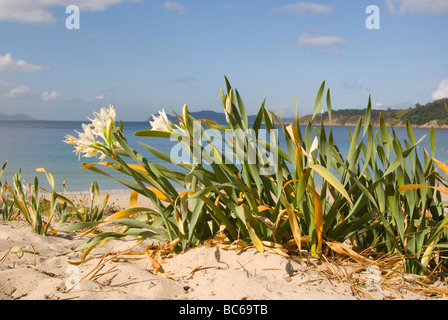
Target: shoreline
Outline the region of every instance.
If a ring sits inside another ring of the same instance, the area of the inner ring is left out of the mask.
[[[448,125],[443,125],[441,126],[437,125],[425,124],[423,125],[411,125],[413,129],[429,129],[433,128],[436,130],[448,130]],[[338,123],[331,123],[327,121],[324,121],[323,125],[329,127],[329,126],[338,127],[356,127],[358,123],[346,123],[342,124]],[[392,128],[390,129],[399,128],[406,128],[406,124],[395,124],[393,125],[386,123],[387,128]],[[306,121],[299,121],[300,126],[305,126],[309,123]],[[374,128],[378,128],[381,126],[377,123],[373,123],[371,122],[372,127]],[[321,124],[317,124],[314,126],[318,126]],[[289,123],[295,123],[293,122],[286,122]]]
[[[34,119],[32,120],[0,120],[0,122],[6,123],[9,122],[23,122],[27,123],[38,122],[42,123],[45,122],[55,122],[82,123],[87,121],[81,120],[46,120]],[[448,125],[438,125],[434,123],[437,119],[422,125],[411,124],[412,128],[417,129],[428,129],[432,128],[439,130],[448,130]],[[348,122],[343,124],[334,122],[330,123],[328,120],[323,122],[324,126],[350,127],[356,127],[358,123],[352,122]],[[394,124],[386,123],[387,128],[406,128],[406,123],[401,123]],[[308,117],[312,115],[306,115],[299,118],[299,124],[305,126],[308,124]],[[146,123],[146,121],[134,121],[131,120],[122,122],[126,123]],[[291,117],[284,117],[288,119],[285,124],[291,123],[295,123],[295,119],[291,121]],[[380,126],[378,123],[373,123],[371,122],[372,126],[376,128]],[[321,124],[316,124],[317,126]]]

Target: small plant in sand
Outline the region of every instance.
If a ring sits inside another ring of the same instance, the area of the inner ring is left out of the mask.
[[[87,222],[64,227],[65,231],[98,226],[104,223],[116,223],[126,227],[120,231],[99,234],[80,247],[88,252],[101,242],[131,235],[176,244],[174,250],[184,250],[208,241],[244,245],[253,244],[260,252],[269,251],[284,254],[309,252],[315,256],[342,254],[357,259],[371,257],[377,261],[394,258],[402,262],[406,271],[414,273],[428,273],[438,268],[448,268],[448,261],[443,250],[447,245],[447,226],[446,203],[441,200],[440,191],[447,191],[447,181],[435,171],[434,163],[441,165],[434,159],[435,145],[434,130],[430,133],[431,157],[425,153],[421,159],[412,127],[407,123],[407,139],[400,141],[394,131],[388,129],[381,114],[379,131],[375,132],[370,122],[371,104],[369,99],[364,118],[360,118],[354,131],[349,131],[350,148],[346,155],[342,154],[334,140],[332,126],[326,127],[315,120],[318,113],[323,113],[322,102],[325,98],[329,117],[331,122],[331,106],[330,91],[325,92],[325,81],[321,85],[316,98],[312,118],[302,131],[299,124],[299,116],[296,98],[296,122],[284,123],[281,117],[266,109],[264,99],[254,122],[250,125],[244,104],[237,90],[226,80],[226,93],[221,89],[221,98],[227,121],[225,126],[206,119],[194,119],[184,105],[178,124],[171,123],[163,110],[151,120],[152,129],[134,133],[140,137],[154,137],[179,141],[178,148],[169,155],[149,145],[140,143],[146,150],[168,164],[170,168],[150,161],[130,146],[123,134],[123,123],[116,125],[114,107],[103,108],[88,125],[83,124],[83,131],[76,137],[69,135],[65,142],[75,145],[75,152],[86,157],[100,156],[100,160],[111,159],[93,164],[84,164],[82,168],[113,178],[132,190],[129,208],[121,211],[102,221]],[[151,199],[155,209],[136,207],[138,195]],[[101,165],[127,175],[128,179],[120,178],[101,169]],[[409,186],[422,185],[434,188],[416,189]],[[282,131],[285,141],[279,141],[278,129]],[[179,170],[173,170],[172,165],[178,166]],[[351,249],[344,243],[351,242]]]
[[[54,183],[52,175],[43,169],[37,169],[37,171],[46,173],[49,182],[53,189],[50,200],[50,206],[46,209],[42,202],[43,198],[41,196],[38,178],[36,176],[34,180],[34,185],[22,179],[20,170],[14,175],[13,182],[13,187],[7,184],[1,185],[2,217],[5,220],[14,220],[22,216],[35,232],[42,235],[47,235],[48,231],[55,232],[50,226],[52,220],[56,211],[56,200],[58,196],[54,190]],[[6,165],[6,162],[0,173],[0,177]]]
[[[53,175],[41,167],[35,171],[45,173],[52,190],[50,191],[40,187],[38,178],[34,177],[34,185],[22,179],[20,170],[14,175],[13,186],[6,184],[0,184],[0,208],[3,220],[10,221],[23,217],[36,233],[43,235],[56,232],[49,224],[53,222],[64,223],[69,218],[74,218],[82,222],[98,221],[102,219],[108,200],[109,195],[106,195],[102,204],[100,204],[100,193],[96,180],[92,183],[90,191],[90,200],[88,204],[76,205],[64,195],[55,192],[55,188]],[[0,171],[0,179],[6,166],[7,161]],[[44,191],[49,195],[46,197],[39,192]],[[65,190],[65,180],[63,184]]]
[[[102,220],[105,213],[109,211],[114,211],[112,207],[108,205],[109,196],[107,193],[104,197],[103,201],[101,203],[100,190],[96,181],[93,181],[90,190],[89,195],[83,198],[79,198],[73,202],[73,208],[77,208],[73,214],[79,221],[84,222],[89,222],[98,221]]]
[[[7,164],[7,160],[2,167],[0,171],[0,211],[2,215],[2,219],[5,221],[13,221],[17,216],[17,212],[14,208],[14,201],[12,197],[8,196],[8,192],[7,181],[5,181],[5,184],[2,184],[1,179],[1,177]]]

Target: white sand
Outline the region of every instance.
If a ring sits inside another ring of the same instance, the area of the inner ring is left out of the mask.
[[[164,260],[162,266],[168,279],[156,274],[150,261],[143,255],[120,255],[121,259],[108,260],[110,256],[101,261],[100,257],[110,250],[114,253],[123,251],[134,245],[135,239],[124,239],[116,241],[110,241],[101,247],[96,247],[88,257],[95,257],[78,266],[71,266],[68,261],[79,262],[82,253],[71,251],[91,237],[77,237],[61,232],[56,235],[46,237],[34,234],[26,223],[22,221],[8,222],[0,221],[0,299],[6,300],[15,299],[155,299],[198,300],[306,300],[339,299],[348,300],[368,297],[353,293],[353,288],[349,282],[332,277],[323,266],[313,266],[297,260],[270,253],[260,253],[252,248],[245,250],[226,250],[216,247],[200,247]],[[425,295],[402,290],[392,291],[381,286],[375,291],[369,291],[361,286],[358,287],[375,299],[428,299]],[[110,200],[126,207],[129,197],[128,193],[112,194]],[[152,242],[148,239],[132,251],[143,250]],[[351,278],[366,278],[369,274],[359,272]],[[441,286],[441,280],[433,286]],[[73,287],[78,280],[82,280],[77,286]],[[101,269],[97,266],[105,261]],[[140,205],[146,203],[142,199]]]

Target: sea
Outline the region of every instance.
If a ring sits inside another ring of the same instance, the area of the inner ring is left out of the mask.
[[[42,167],[53,175],[57,192],[88,192],[93,181],[97,181],[101,192],[115,192],[126,191],[126,187],[113,179],[88,170],[80,170],[84,163],[97,163],[100,159],[80,157],[74,153],[74,146],[63,142],[67,134],[77,136],[75,131],[82,132],[82,121],[0,121],[0,168],[8,160],[3,174],[0,178],[1,183],[7,183],[12,185],[14,175],[20,171],[23,180],[33,183],[36,176],[39,180],[39,185],[46,190],[50,189],[45,174],[35,170]],[[171,150],[178,142],[163,138],[138,137],[133,134],[138,131],[151,129],[149,122],[124,122],[124,134],[130,146],[142,154],[150,161],[166,165],[163,161],[148,152],[139,142],[149,145],[169,155]],[[435,129],[436,141],[436,158],[444,162],[448,160],[448,129]],[[338,126],[333,126],[334,140],[343,154],[347,154],[349,149],[349,130],[354,131],[354,127]],[[429,129],[415,128],[414,132],[417,140],[426,135],[425,139],[419,144],[419,152],[423,152],[423,147],[430,151],[429,140]],[[401,142],[407,137],[405,128],[395,128],[394,130]],[[279,140],[283,141],[283,133],[279,129]],[[177,167],[169,163],[168,168],[174,169]],[[304,135],[305,128],[303,125],[300,129]],[[108,173],[112,173],[117,176],[111,169]],[[281,142],[280,147],[284,148]]]

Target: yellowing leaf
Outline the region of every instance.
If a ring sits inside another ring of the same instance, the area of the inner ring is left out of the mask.
[[[134,164],[128,164],[128,165],[131,169],[143,172],[147,173],[146,172],[146,171],[143,166]]]
[[[326,241],[326,245],[328,245],[331,249],[337,253],[351,257],[356,260],[364,263],[371,264],[375,264],[375,261],[369,259],[357,253],[348,247],[339,242],[336,242]]]
[[[116,167],[120,165],[118,163],[105,161],[104,162],[100,162],[96,163],[86,164],[79,169],[83,170],[90,169],[92,167],[99,165],[105,166],[113,169],[118,168]],[[134,166],[132,165],[127,165],[130,166]]]
[[[299,141],[297,128],[292,124],[290,124],[290,125],[286,127],[286,129],[288,133],[293,140],[295,144],[298,144],[298,140]]]
[[[176,207],[173,213],[174,219],[175,217],[176,224],[178,227],[180,232],[184,235],[185,235],[184,225],[182,220],[179,215],[178,212],[177,208]]]
[[[137,207],[138,196],[138,192],[137,191],[133,191],[130,196],[129,204],[129,208],[133,208]]]
[[[159,200],[166,202],[173,202],[172,199],[166,196],[162,192],[155,188],[151,187],[146,187],[155,194]]]
[[[258,206],[257,210],[259,211],[257,212],[262,212],[266,210],[272,211],[274,209],[271,206],[267,205],[261,205],[259,206]]]
[[[14,195],[13,189],[10,187],[12,186],[6,185],[3,186],[7,188],[6,189],[11,193],[9,194]]]
[[[54,183],[54,179],[52,174],[44,169],[45,168],[39,168],[35,170],[38,172],[45,173],[48,181],[53,190],[54,190],[55,185]]]
[[[145,256],[150,262],[153,268],[155,274],[162,277],[166,279],[169,279],[160,263],[155,259],[153,258],[151,254],[148,250],[148,248],[146,248],[145,253],[144,251]]]
[[[407,185],[399,188],[398,191],[405,191],[414,189],[429,188],[436,190],[437,190],[443,193],[448,194],[448,188],[440,187],[429,186],[416,184],[410,184],[412,185]]]
[[[196,120],[205,125],[207,123],[214,125],[217,125],[217,123],[213,121],[206,119],[198,119]]]
[[[184,122],[184,119],[174,111],[172,112],[176,115],[180,122]],[[185,106],[184,107],[185,109]]]
[[[301,240],[301,234],[299,225],[293,209],[291,208],[287,202],[285,202],[287,208],[286,209],[288,215],[289,221],[293,235],[295,241],[299,250],[300,254],[302,249]]]
[[[264,247],[262,242],[256,234],[254,230],[251,226],[248,225],[247,228],[249,233],[250,239],[251,237],[252,242],[257,250],[261,253],[265,252],[264,251]]]
[[[432,258],[433,251],[434,247],[433,245],[429,245],[425,251],[421,261],[422,266],[426,268],[428,267],[429,263]]]
[[[322,244],[323,222],[323,216],[322,203],[319,195],[316,191],[312,186],[308,185],[309,188],[313,196],[314,201],[315,215],[315,229],[318,243],[317,244],[316,253],[320,252],[322,249]]]
[[[282,125],[282,123],[276,114],[270,110],[269,111],[269,112],[277,122],[281,127]]]
[[[445,164],[438,160],[434,158],[431,158],[436,165],[447,175],[448,175],[448,165]]]
[[[105,219],[105,221],[111,221],[113,220],[126,218],[135,214],[143,212],[147,212],[149,210],[148,208],[140,207],[136,207],[134,208],[130,208],[122,210],[112,215]]]

